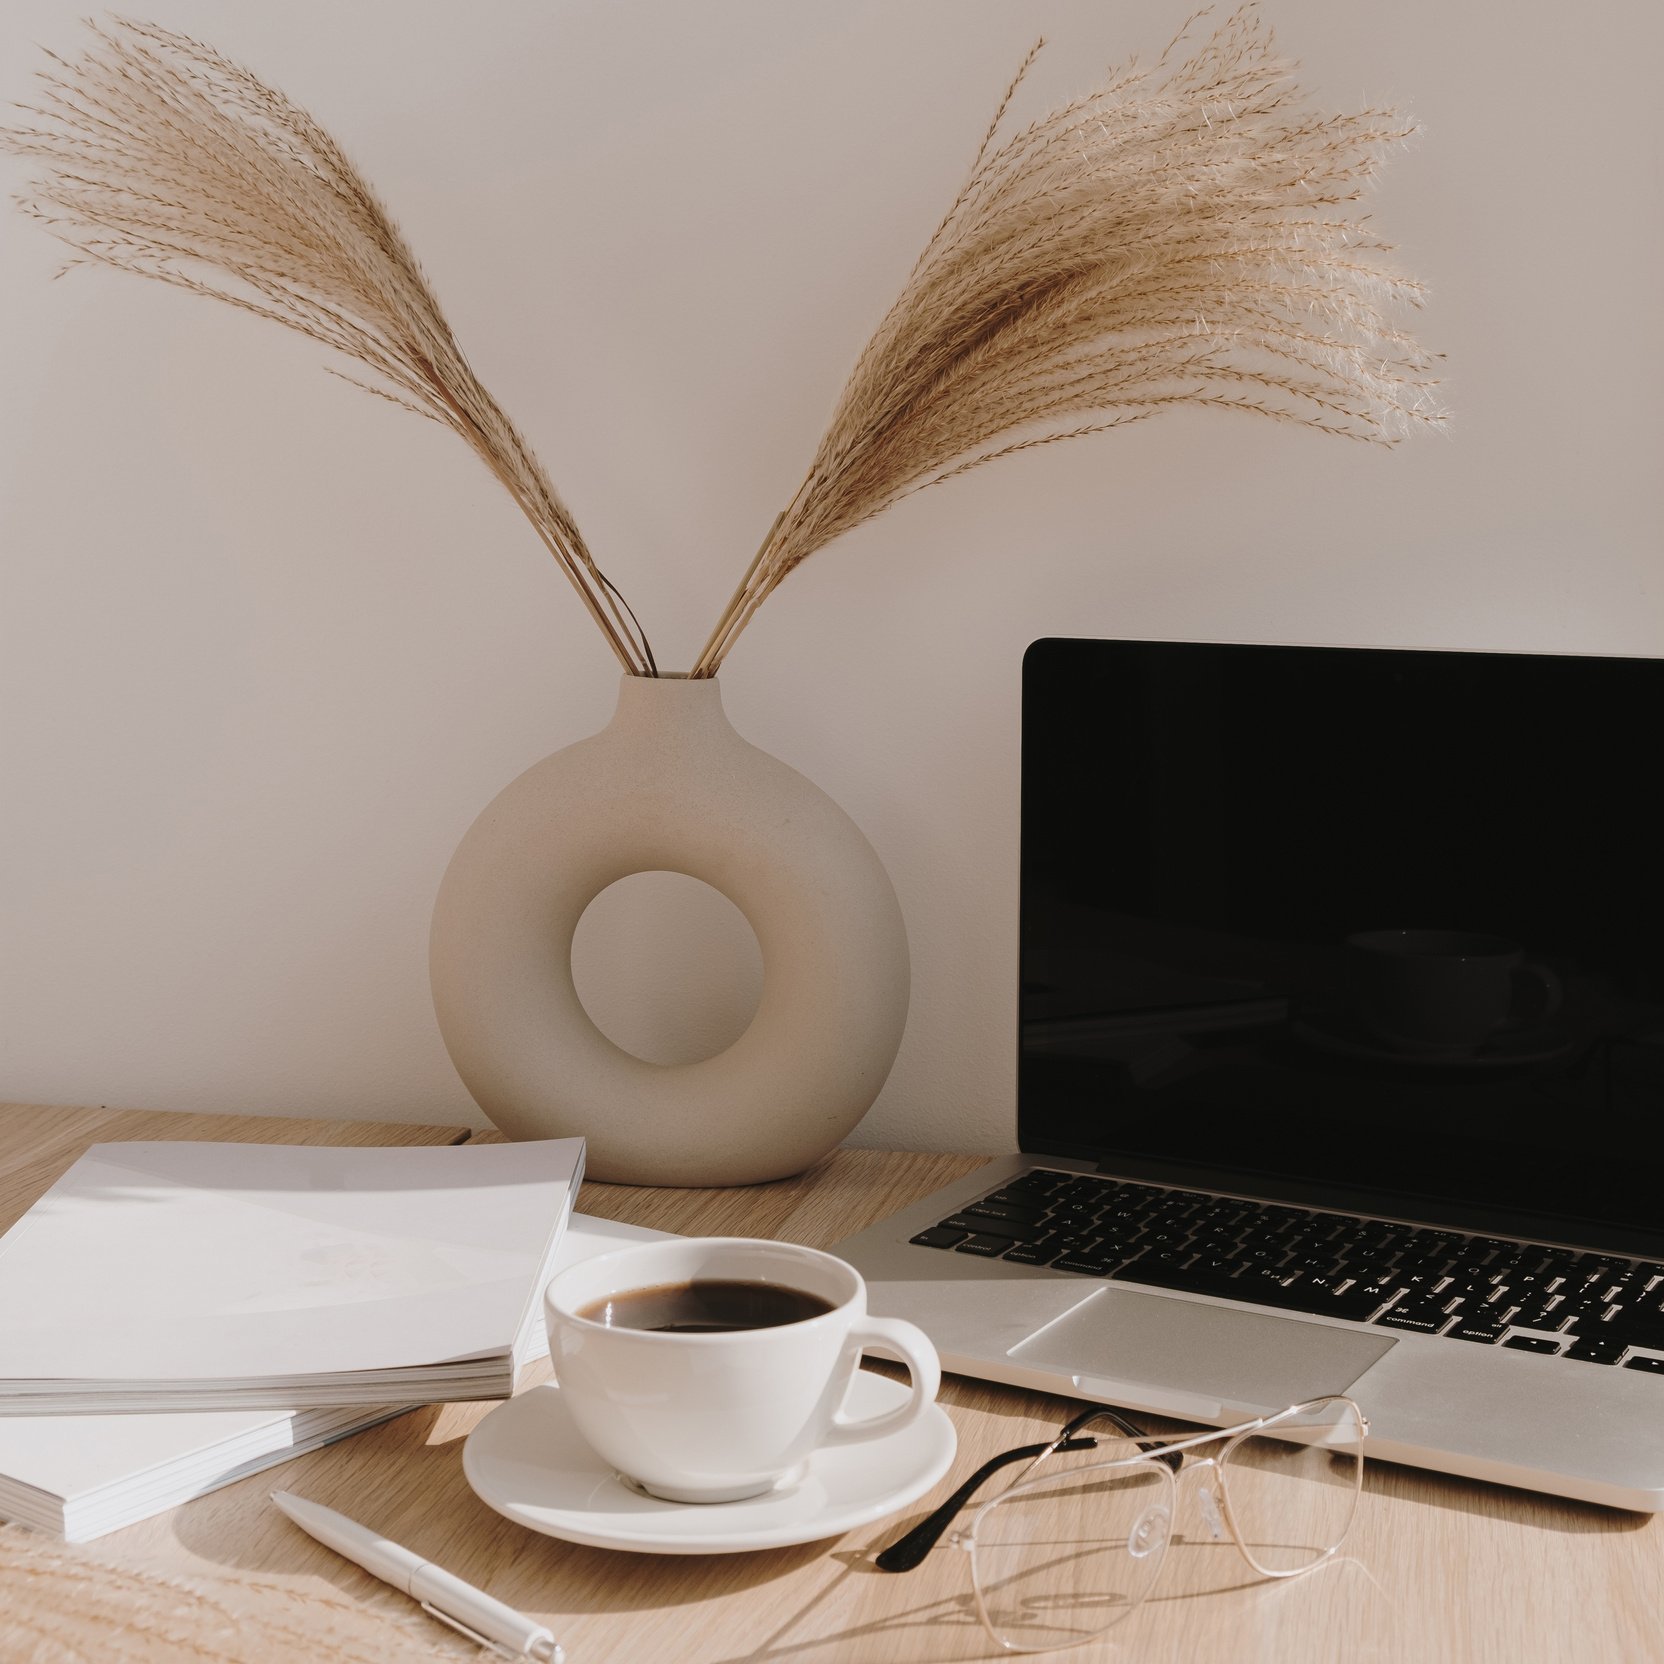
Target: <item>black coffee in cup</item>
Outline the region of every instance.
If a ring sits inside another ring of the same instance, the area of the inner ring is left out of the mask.
[[[579,1307],[577,1316],[613,1328],[679,1333],[713,1333],[776,1327],[823,1315],[834,1309],[832,1303],[812,1293],[782,1285],[750,1281],[699,1280],[632,1289]]]

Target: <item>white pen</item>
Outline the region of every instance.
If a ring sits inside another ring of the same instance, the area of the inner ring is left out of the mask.
[[[284,1491],[273,1491],[270,1498],[295,1524],[319,1541],[420,1603],[422,1609],[475,1641],[507,1657],[535,1659],[544,1664],[562,1664],[564,1655],[551,1630],[408,1550],[330,1508]]]

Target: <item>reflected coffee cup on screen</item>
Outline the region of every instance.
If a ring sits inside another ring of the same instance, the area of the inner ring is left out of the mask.
[[[1354,933],[1346,938],[1346,985],[1354,1010],[1374,1036],[1400,1051],[1457,1055],[1476,1051],[1497,1032],[1509,1026],[1541,1021],[1559,1008],[1562,986],[1554,972],[1509,939],[1492,933],[1437,929],[1386,929]]]
[[[919,1421],[936,1398],[940,1365],[929,1339],[911,1323],[868,1315],[865,1284],[855,1269],[833,1255],[791,1244],[744,1238],[692,1238],[646,1243],[583,1261],[556,1275],[544,1293],[550,1352],[559,1391],[581,1437],[625,1478],[653,1495],[680,1502],[724,1502],[761,1494],[795,1481],[817,1449],[887,1437]],[[844,1416],[842,1404],[867,1349],[904,1363],[912,1380],[909,1398],[891,1411],[859,1419]]]

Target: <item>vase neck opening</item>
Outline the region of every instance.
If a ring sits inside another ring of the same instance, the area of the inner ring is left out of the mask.
[[[720,688],[715,678],[692,678],[685,673],[648,677],[626,674],[620,678],[619,697],[611,725],[616,728],[628,728],[643,725],[659,726],[670,720],[682,724],[729,726],[722,705]]]

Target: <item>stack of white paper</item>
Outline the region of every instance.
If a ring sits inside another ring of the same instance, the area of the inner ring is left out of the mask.
[[[0,1415],[373,1406],[507,1396],[518,1364],[542,1344],[540,1298],[582,1175],[582,1138],[496,1145],[361,1148],[162,1142],[93,1145],[0,1241]]]
[[[402,1412],[405,1407],[359,1408],[287,1413],[274,1411],[91,1416],[29,1416],[0,1420],[0,1516],[60,1534],[70,1541],[90,1540]]]
[[[404,1406],[327,1410],[0,1417],[0,1516],[61,1534],[70,1542],[86,1541],[158,1513],[401,1412]],[[664,1234],[574,1214],[562,1239],[553,1269],[609,1249]]]

